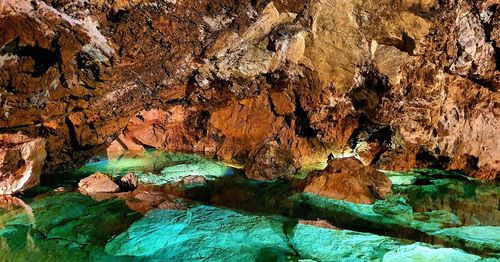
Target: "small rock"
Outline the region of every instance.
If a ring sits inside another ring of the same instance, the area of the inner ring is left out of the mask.
[[[188,209],[187,204],[180,199],[176,199],[170,200],[171,199],[167,200],[158,206],[158,209],[163,209],[180,210],[186,210]]]
[[[45,140],[41,138],[30,138],[19,133],[17,134],[0,134],[0,195],[5,194],[13,194],[33,187],[39,184],[41,172],[46,158],[45,144]]]
[[[312,175],[305,188],[304,192],[314,193],[329,198],[363,204],[371,204],[377,199],[384,199],[386,195],[390,193],[392,184],[390,180],[381,172],[371,167],[363,165],[360,161],[353,157],[348,158],[336,159],[330,160],[326,169]]]
[[[83,179],[78,183],[78,187],[80,192],[89,194],[98,193],[115,193],[120,191],[119,186],[108,176],[100,172],[97,172],[90,176]]]
[[[263,143],[251,152],[248,160],[245,166],[245,174],[248,178],[258,180],[267,180],[282,179],[287,177],[296,171],[294,158],[290,150],[280,145],[275,141]]]
[[[299,219],[298,223],[299,222],[301,224],[309,225],[323,228],[339,230],[340,229],[330,224],[328,221],[324,220],[307,220]]]
[[[151,210],[158,208],[158,206],[168,200],[166,195],[162,192],[147,191],[138,192],[134,197],[126,201],[127,206],[132,210],[139,212],[144,214]]]
[[[198,175],[188,175],[190,176],[183,177],[181,181],[184,184],[203,183],[205,183],[206,182],[206,178],[202,176]]]
[[[122,191],[131,191],[135,189],[137,187],[138,183],[138,177],[133,173],[129,173],[124,176],[120,178],[117,182],[117,183]]]

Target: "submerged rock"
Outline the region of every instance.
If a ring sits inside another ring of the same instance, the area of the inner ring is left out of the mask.
[[[45,145],[45,139],[41,138],[31,138],[20,133],[16,134],[0,134],[0,195],[5,194],[12,194],[23,191],[38,185],[40,181],[40,177],[46,156]]]
[[[349,201],[354,203],[371,204],[377,199],[384,199],[386,195],[391,192],[391,181],[381,172],[371,167],[364,166],[360,161],[353,157],[349,158],[336,159],[330,160],[326,169],[314,174],[309,178],[306,186],[303,192],[308,192],[313,193],[330,198]]]
[[[245,174],[248,178],[258,180],[270,180],[287,178],[296,171],[294,157],[288,149],[274,141],[271,142],[263,143],[251,152],[248,160],[245,166]]]
[[[112,193],[119,192],[120,188],[109,176],[99,172],[94,174],[81,180],[78,184],[78,188],[80,192],[88,194],[101,193]]]
[[[28,202],[31,212],[24,212],[24,208],[19,210],[4,211],[0,205],[0,248],[1,260],[10,261],[56,261],[60,260],[71,261],[127,261],[127,258],[117,258],[105,253],[104,246],[111,237],[120,233],[127,229],[131,223],[141,218],[141,215],[128,209],[121,200],[116,199],[97,202],[87,196],[73,192],[51,195]]]
[[[206,206],[199,206],[184,210],[156,210],[149,213],[142,219],[133,224],[128,230],[115,238],[106,245],[106,252],[116,256],[131,256],[137,259],[191,261],[195,260],[214,261],[284,261],[306,259],[318,261],[390,261],[396,257],[403,261],[416,261],[441,259],[438,261],[480,261],[481,258],[458,249],[446,248],[419,243],[406,244],[401,241],[387,237],[345,230],[334,230],[305,224],[280,216],[265,216],[248,214],[226,209]]]

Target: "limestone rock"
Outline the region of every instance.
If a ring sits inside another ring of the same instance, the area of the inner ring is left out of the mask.
[[[251,152],[248,160],[245,166],[245,174],[248,178],[258,180],[271,180],[287,178],[296,171],[294,158],[290,150],[274,141],[264,143],[257,147]]]
[[[33,187],[39,184],[43,166],[45,162],[46,154],[45,146],[46,140],[42,138],[31,138],[20,133],[15,134],[0,134],[0,194],[13,194]]]
[[[89,194],[102,193],[112,193],[119,192],[120,190],[119,186],[108,176],[102,173],[98,172],[94,174],[79,181],[78,186],[79,191],[83,193]]]
[[[495,52],[492,45],[486,41],[485,33],[478,16],[469,10],[464,10],[466,13],[461,16],[457,22],[457,26],[459,29],[458,43],[459,51],[457,59],[450,69],[453,73],[465,76],[469,76],[481,79],[490,78],[495,70],[496,65],[495,60]]]
[[[356,203],[369,204],[373,203],[377,199],[384,199],[386,195],[391,192],[391,181],[382,173],[371,167],[365,167],[358,159],[352,158],[336,159],[330,160],[326,169],[315,174],[310,177],[304,191],[335,199],[348,201]]]

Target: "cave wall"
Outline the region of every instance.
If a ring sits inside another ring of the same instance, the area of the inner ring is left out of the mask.
[[[30,1],[0,0],[0,133],[22,132],[31,136],[46,138],[48,155],[46,168],[50,170],[81,161],[113,144],[115,148],[154,148],[200,153],[238,165],[244,164],[250,153],[263,142],[273,140],[290,149],[300,165],[312,163],[330,155],[356,155],[365,164],[391,170],[403,170],[414,167],[434,167],[465,171],[478,177],[495,178],[500,171],[500,104],[498,60],[500,12],[496,1],[448,0],[310,0],[244,1],[130,0]]]

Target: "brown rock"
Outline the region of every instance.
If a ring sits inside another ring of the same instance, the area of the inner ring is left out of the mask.
[[[276,112],[277,113],[281,115],[287,115],[292,114],[295,110],[295,104],[294,97],[288,93],[286,92],[272,92],[271,95],[273,105]]]
[[[41,138],[31,138],[20,133],[16,134],[0,134],[0,195],[5,194],[12,194],[23,191],[38,185],[40,181],[40,177],[46,156],[45,145],[45,139]]]
[[[135,189],[138,185],[138,177],[133,173],[129,173],[124,176],[120,178],[117,182],[118,185],[122,191],[131,191]]]
[[[186,184],[200,183],[204,183],[206,182],[206,178],[202,176],[196,175],[190,175],[182,178],[181,183]]]
[[[357,145],[356,149],[356,153],[359,159],[363,164],[363,165],[368,166],[373,164],[375,159],[381,154],[383,150],[383,146],[377,141],[365,141],[367,142],[362,142]]]
[[[271,142],[263,143],[250,153],[249,159],[245,166],[245,174],[248,178],[258,180],[270,180],[287,178],[290,175],[296,171],[294,158],[290,150],[274,141]]]
[[[391,193],[391,189],[392,183],[384,174],[371,167],[365,167],[358,159],[352,158],[335,159],[330,160],[326,169],[315,174],[310,177],[304,191],[317,194],[325,197],[357,203],[364,204],[371,204],[377,199],[384,199],[387,194]]]
[[[148,211],[156,208],[167,200],[167,196],[162,192],[155,192],[141,191],[136,193],[134,197],[126,201],[127,206],[132,210],[140,212],[144,214]]]
[[[263,141],[275,140],[290,149],[299,164],[325,159],[329,153],[344,154],[356,153],[368,163],[374,151],[353,152],[360,140],[351,139],[371,123],[381,124],[402,135],[402,143],[383,143],[388,150],[380,162],[387,168],[413,168],[422,162],[408,145],[417,145],[438,160],[443,168],[469,168],[472,173],[480,169],[498,171],[498,92],[500,85],[495,50],[499,45],[499,12],[495,6],[497,1],[377,0],[349,1],[324,0],[236,1],[191,1],[123,0],[117,1],[3,0],[0,5],[0,87],[0,125],[0,129],[47,138],[48,168],[59,168],[67,164],[78,164],[112,144],[108,151],[111,159],[150,147],[175,151],[197,152],[242,166],[252,151]],[[458,165],[466,153],[477,159],[477,166]],[[406,159],[406,163],[390,163]]]
[[[78,187],[79,191],[86,194],[105,193],[115,193],[120,191],[119,187],[109,176],[99,172],[83,179],[78,183]]]
[[[330,224],[328,221],[324,220],[307,220],[299,219],[298,223],[299,222],[301,224],[310,225],[314,226],[319,227],[330,229],[334,229],[336,230],[340,229]]]

